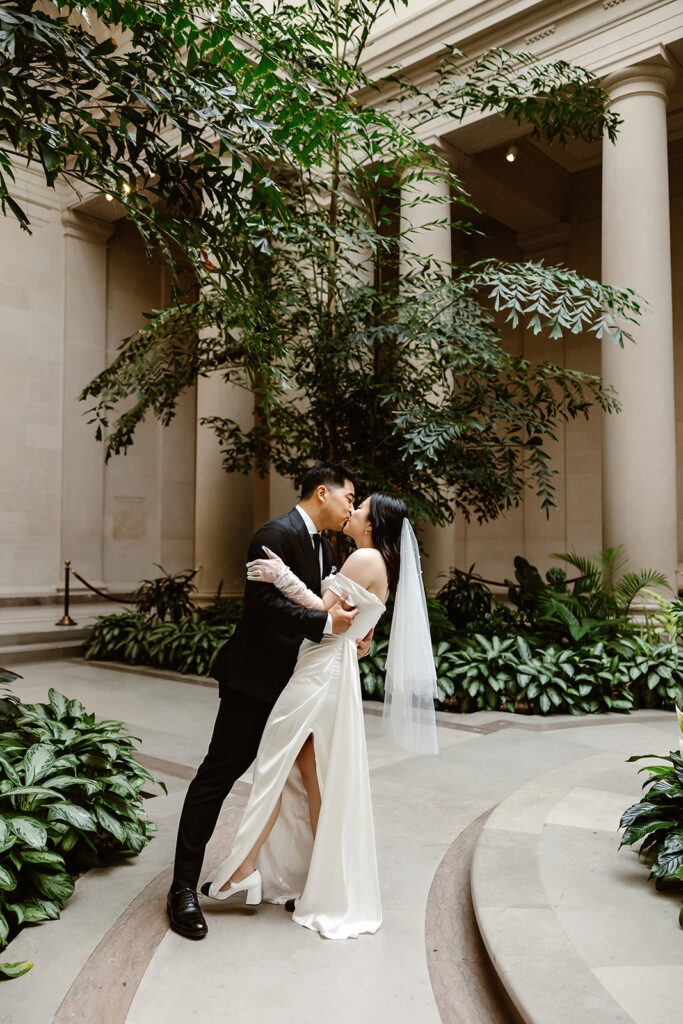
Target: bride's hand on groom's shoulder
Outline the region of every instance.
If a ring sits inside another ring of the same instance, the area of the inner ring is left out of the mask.
[[[263,544],[263,549],[269,557],[252,560],[246,563],[247,573],[247,579],[252,582],[259,582],[276,584],[288,570],[288,567],[277,555]]]

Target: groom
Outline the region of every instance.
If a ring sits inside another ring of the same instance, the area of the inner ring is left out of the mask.
[[[166,903],[172,929],[187,938],[201,939],[208,930],[198,903],[196,891],[207,843],[213,833],[223,802],[235,783],[254,760],[269,713],[294,670],[301,642],[306,638],[319,644],[324,634],[347,632],[358,609],[345,610],[339,601],[328,612],[303,607],[289,601],[272,585],[246,582],[243,615],[230,640],[218,652],[211,671],[219,683],[220,704],[208,752],[186,794],[178,831],[173,879]],[[350,517],[356,497],[353,476],[344,466],[318,462],[307,472],[302,483],[300,502],[293,510],[262,525],[253,536],[248,549],[248,560],[264,557],[263,544],[273,549],[309,588],[320,596],[322,580],[333,568],[334,551],[330,542],[319,534],[321,530],[341,531]],[[368,651],[371,634],[358,644],[360,657]]]

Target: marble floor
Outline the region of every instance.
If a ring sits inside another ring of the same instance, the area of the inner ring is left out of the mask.
[[[487,848],[488,907],[496,907],[505,873],[526,877],[525,843],[535,830],[546,846],[530,885],[538,882],[538,893],[514,894],[523,906],[547,898],[555,870],[565,872],[573,862],[572,899],[555,919],[578,958],[591,960],[593,981],[607,992],[628,988],[622,1021],[667,1023],[672,1017],[651,1014],[652,1003],[638,991],[638,974],[625,986],[616,971],[628,967],[629,944],[621,954],[619,914],[605,917],[610,898],[610,865],[623,877],[627,852],[616,853],[618,813],[639,796],[636,766],[623,764],[628,753],[664,752],[676,744],[676,716],[658,711],[580,719],[565,716],[543,719],[482,712],[467,716],[439,715],[440,756],[418,758],[401,752],[382,735],[377,704],[365,707],[384,918],[378,935],[334,943],[293,924],[283,907],[207,907],[208,938],[194,944],[169,931],[162,901],[169,882],[177,818],[188,780],[202,758],[217,706],[216,688],[208,681],[70,659],[21,665],[15,691],[28,701],[44,699],[50,686],[79,699],[99,716],[121,719],[141,741],[141,758],[169,787],[168,797],[159,791],[147,804],[160,832],[140,857],[81,877],[60,921],[25,929],[2,955],[5,960],[31,959],[36,966],[25,976],[2,986],[1,1024],[143,1024],[229,1021],[233,1024],[299,1024],[303,1021],[343,1024],[494,1024],[520,1019],[503,1007],[493,1011],[477,929],[463,925],[471,908],[466,857],[479,836],[499,842],[498,855]],[[590,889],[582,901],[581,858],[562,855],[585,817],[587,835],[600,832],[601,850],[589,854],[602,865],[590,884],[601,887],[599,932],[591,945]],[[248,772],[226,803],[206,863],[219,862],[237,826],[249,789]],[[669,917],[652,910],[646,918],[652,949],[680,948],[681,936]],[[652,971],[663,971],[662,987],[670,996],[678,981],[669,959],[656,954],[643,966],[650,994]],[[579,766],[599,755],[601,797],[596,799]],[[629,883],[641,901],[658,900],[629,861]],[[527,1015],[523,1001],[516,1009],[523,1019],[556,1024],[546,1004]],[[553,977],[539,973],[536,985],[552,989]],[[583,1024],[586,1016],[562,1017]]]

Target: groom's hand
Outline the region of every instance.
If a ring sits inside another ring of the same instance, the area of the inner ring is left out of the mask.
[[[374,627],[361,639],[356,641],[357,651],[357,656],[359,660],[363,657],[368,654],[371,646],[374,633]]]
[[[349,629],[353,620],[358,613],[358,607],[353,607],[348,610],[344,609],[341,599],[330,607],[329,611],[332,621],[332,632],[335,634],[343,634]]]

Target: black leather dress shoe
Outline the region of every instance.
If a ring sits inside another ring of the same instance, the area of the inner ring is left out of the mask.
[[[296,903],[294,899],[290,899],[285,902],[285,911],[292,913],[296,910]]]
[[[199,905],[196,890],[188,888],[184,888],[175,892],[169,891],[167,898],[167,911],[172,929],[182,936],[194,939],[200,939],[204,938],[208,930],[205,920]]]

